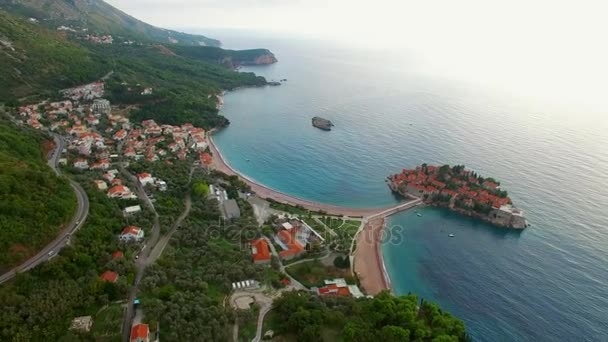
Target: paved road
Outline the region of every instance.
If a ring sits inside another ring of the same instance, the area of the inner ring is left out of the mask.
[[[159,216],[152,202],[147,195],[143,187],[135,176],[130,173],[124,168],[124,165],[121,160],[118,165],[121,173],[135,184],[135,192],[138,196],[154,214],[154,221],[150,238],[149,238],[139,254],[139,258],[135,262],[136,271],[135,278],[131,287],[129,290],[127,302],[127,309],[124,317],[123,326],[123,341],[129,341],[130,337],[130,331],[135,314],[134,301],[137,295],[138,288],[139,284],[143,277],[145,269],[148,264],[147,261],[152,249],[156,244],[160,235],[160,227]],[[118,146],[118,153],[121,154],[122,144]]]
[[[27,271],[48,260],[53,257],[68,243],[71,236],[74,233],[83,225],[87,217],[89,209],[89,200],[83,188],[76,182],[69,180],[71,186],[77,195],[78,207],[74,216],[68,226],[62,230],[55,240],[50,243],[34,256],[6,273],[0,276],[0,284],[12,279],[16,274]],[[56,135],[54,137],[56,147],[49,159],[48,164],[58,176],[61,176],[61,171],[56,167],[65,143],[60,136]]]
[[[135,176],[130,173],[124,168],[124,164],[120,162],[119,167],[121,173],[131,180],[136,186],[136,192],[138,196],[149,208],[154,214],[154,222],[151,236],[147,241],[138,258],[135,263],[136,269],[136,273],[134,281],[129,291],[127,302],[127,309],[124,317],[123,324],[122,341],[130,341],[130,332],[135,316],[135,310],[133,302],[137,296],[138,287],[144,275],[146,267],[151,264],[161,255],[164,248],[170,239],[170,235],[176,230],[188,214],[191,208],[190,193],[186,198],[186,208],[182,214],[174,224],[170,232],[159,241],[160,235],[160,229],[159,216],[154,207],[154,205],[147,195],[144,189]],[[118,148],[118,153],[121,154],[122,144]],[[192,177],[193,167],[190,172],[189,181]]]

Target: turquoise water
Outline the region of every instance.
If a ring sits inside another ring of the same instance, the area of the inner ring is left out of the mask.
[[[391,225],[400,226],[398,243],[383,244],[383,252],[394,290],[398,294],[413,292],[435,301],[464,320],[471,335],[478,341],[608,341],[608,197],[605,187],[608,177],[608,113],[595,113],[532,103],[507,94],[488,91],[472,85],[425,75],[407,57],[342,47],[330,44],[293,39],[216,34],[230,48],[268,47],[275,52],[280,62],[271,66],[246,68],[270,79],[289,79],[283,86],[240,90],[226,94],[223,112],[231,121],[231,125],[216,136],[216,143],[231,165],[248,176],[270,187],[303,198],[326,203],[356,207],[381,207],[397,202],[383,182],[388,174],[423,163],[459,163],[500,180],[516,204],[525,210],[532,227],[522,232],[503,230],[438,209],[426,208],[420,218],[410,211],[391,217]],[[311,128],[310,118],[317,115],[331,119],[337,126],[330,133]]]

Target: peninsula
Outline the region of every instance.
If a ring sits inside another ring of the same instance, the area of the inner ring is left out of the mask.
[[[413,169],[403,169],[401,173],[390,175],[386,180],[390,189],[394,192],[406,196],[413,196],[421,198],[428,204],[447,208],[465,215],[478,218],[497,226],[519,229],[528,227],[523,211],[513,206],[507,192],[500,187],[500,183],[492,178],[485,178],[470,170],[465,169],[465,165],[455,165],[431,166],[424,164]]]

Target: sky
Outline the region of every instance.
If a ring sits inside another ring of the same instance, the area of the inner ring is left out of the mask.
[[[105,0],[123,11],[154,25],[169,28],[203,28],[235,28],[303,35],[308,37],[342,41],[374,48],[390,48],[414,54],[435,72],[458,77],[514,84],[526,91],[544,92],[548,96],[554,94],[583,99],[608,108],[604,102],[608,77],[608,43],[605,36],[608,31],[608,2],[589,0],[457,0],[375,0],[371,1],[343,0]]]

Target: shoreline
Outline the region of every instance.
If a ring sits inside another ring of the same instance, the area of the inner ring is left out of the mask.
[[[414,200],[406,201],[394,206],[379,208],[351,208],[319,203],[292,196],[263,185],[242,174],[230,166],[217,147],[213,139],[213,135],[218,129],[213,129],[208,132],[209,147],[212,155],[212,166],[215,170],[223,172],[229,175],[236,175],[251,187],[252,192],[264,199],[270,198],[275,201],[293,206],[298,205],[313,211],[324,211],[328,213],[354,217],[362,217],[366,222],[363,228],[354,238],[357,244],[353,253],[354,271],[360,282],[361,286],[368,295],[375,295],[384,290],[392,291],[390,279],[383,258],[381,247],[381,243],[388,217],[397,212],[409,209],[419,204]]]
[[[357,236],[357,246],[354,253],[354,271],[362,287],[368,295],[375,295],[384,290],[388,290],[392,292],[391,282],[385,265],[381,249],[383,243],[381,243],[387,220],[387,216],[382,216],[372,219],[366,223],[363,229]]]
[[[264,199],[268,198],[281,203],[294,206],[299,205],[308,210],[315,211],[324,211],[329,214],[335,214],[344,216],[359,217],[365,217],[380,213],[395,207],[395,206],[380,208],[352,208],[320,203],[303,199],[290,195],[284,193],[261,184],[239,172],[230,166],[217,147],[213,139],[213,134],[218,130],[214,129],[209,131],[208,137],[209,147],[211,151],[213,161],[212,164],[213,168],[229,175],[236,175],[251,187],[252,192]]]

